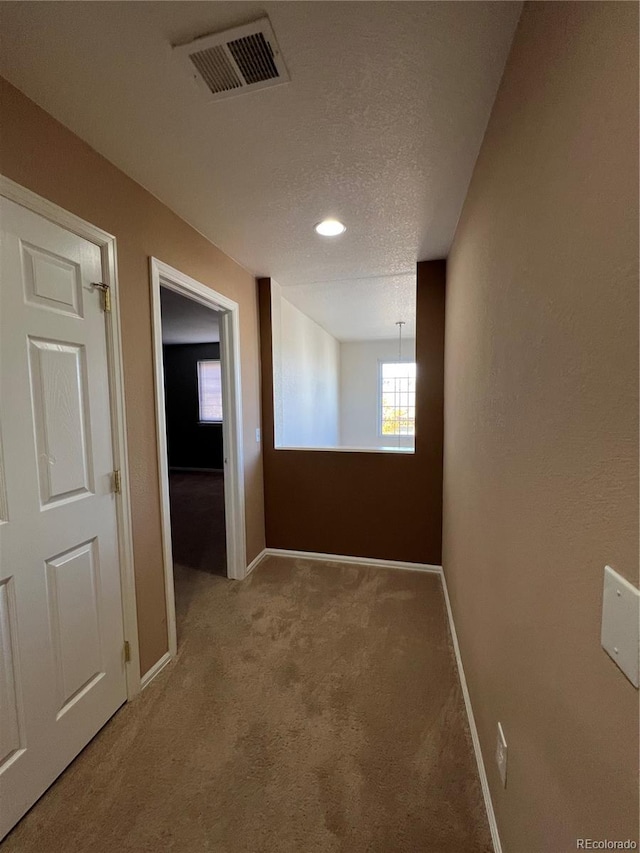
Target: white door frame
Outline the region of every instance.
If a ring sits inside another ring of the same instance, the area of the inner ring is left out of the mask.
[[[220,312],[220,356],[222,372],[224,479],[227,573],[229,578],[241,580],[246,576],[246,545],[241,381],[240,372],[239,304],[153,257],[150,262],[157,438],[166,601],[170,657],[176,656],[177,646],[169,492],[169,469],[167,453],[163,350],[160,290],[161,286]]]
[[[105,313],[106,340],[111,404],[112,434],[114,465],[121,473],[121,492],[115,495],[116,505],[124,633],[123,639],[129,642],[130,659],[125,664],[127,695],[130,701],[140,690],[140,668],[133,551],[124,387],[124,377],[115,237],[0,174],[0,195],[90,242],[99,247],[101,255],[103,282],[109,286],[111,298],[111,313]]]

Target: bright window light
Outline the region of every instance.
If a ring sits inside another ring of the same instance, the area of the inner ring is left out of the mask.
[[[380,435],[385,436],[415,436],[415,398],[416,362],[380,362]]]
[[[197,362],[199,407],[199,421],[218,423],[223,421],[221,378],[221,366],[219,360],[202,360]]]

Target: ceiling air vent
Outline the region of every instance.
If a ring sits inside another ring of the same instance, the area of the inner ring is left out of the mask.
[[[290,80],[288,73],[283,61],[269,20],[265,17],[251,24],[199,38],[187,44],[173,47],[174,53],[188,70],[190,75],[211,100],[281,84]]]

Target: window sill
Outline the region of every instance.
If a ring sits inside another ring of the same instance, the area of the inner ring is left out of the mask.
[[[407,454],[411,455],[415,454],[415,447],[392,447],[388,446],[380,447],[358,447],[336,446],[315,447],[299,446],[276,446],[274,450],[295,451],[330,452],[359,453]]]

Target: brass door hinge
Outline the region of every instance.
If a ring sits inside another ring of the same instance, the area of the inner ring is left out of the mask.
[[[131,652],[130,645],[129,641],[124,641],[124,660],[126,663],[130,662],[131,658]]]
[[[95,282],[91,284],[102,291],[103,301],[103,309],[106,313],[111,311],[111,306],[110,285],[102,282]]]
[[[113,491],[117,494],[121,494],[121,473],[119,469],[113,470]]]

